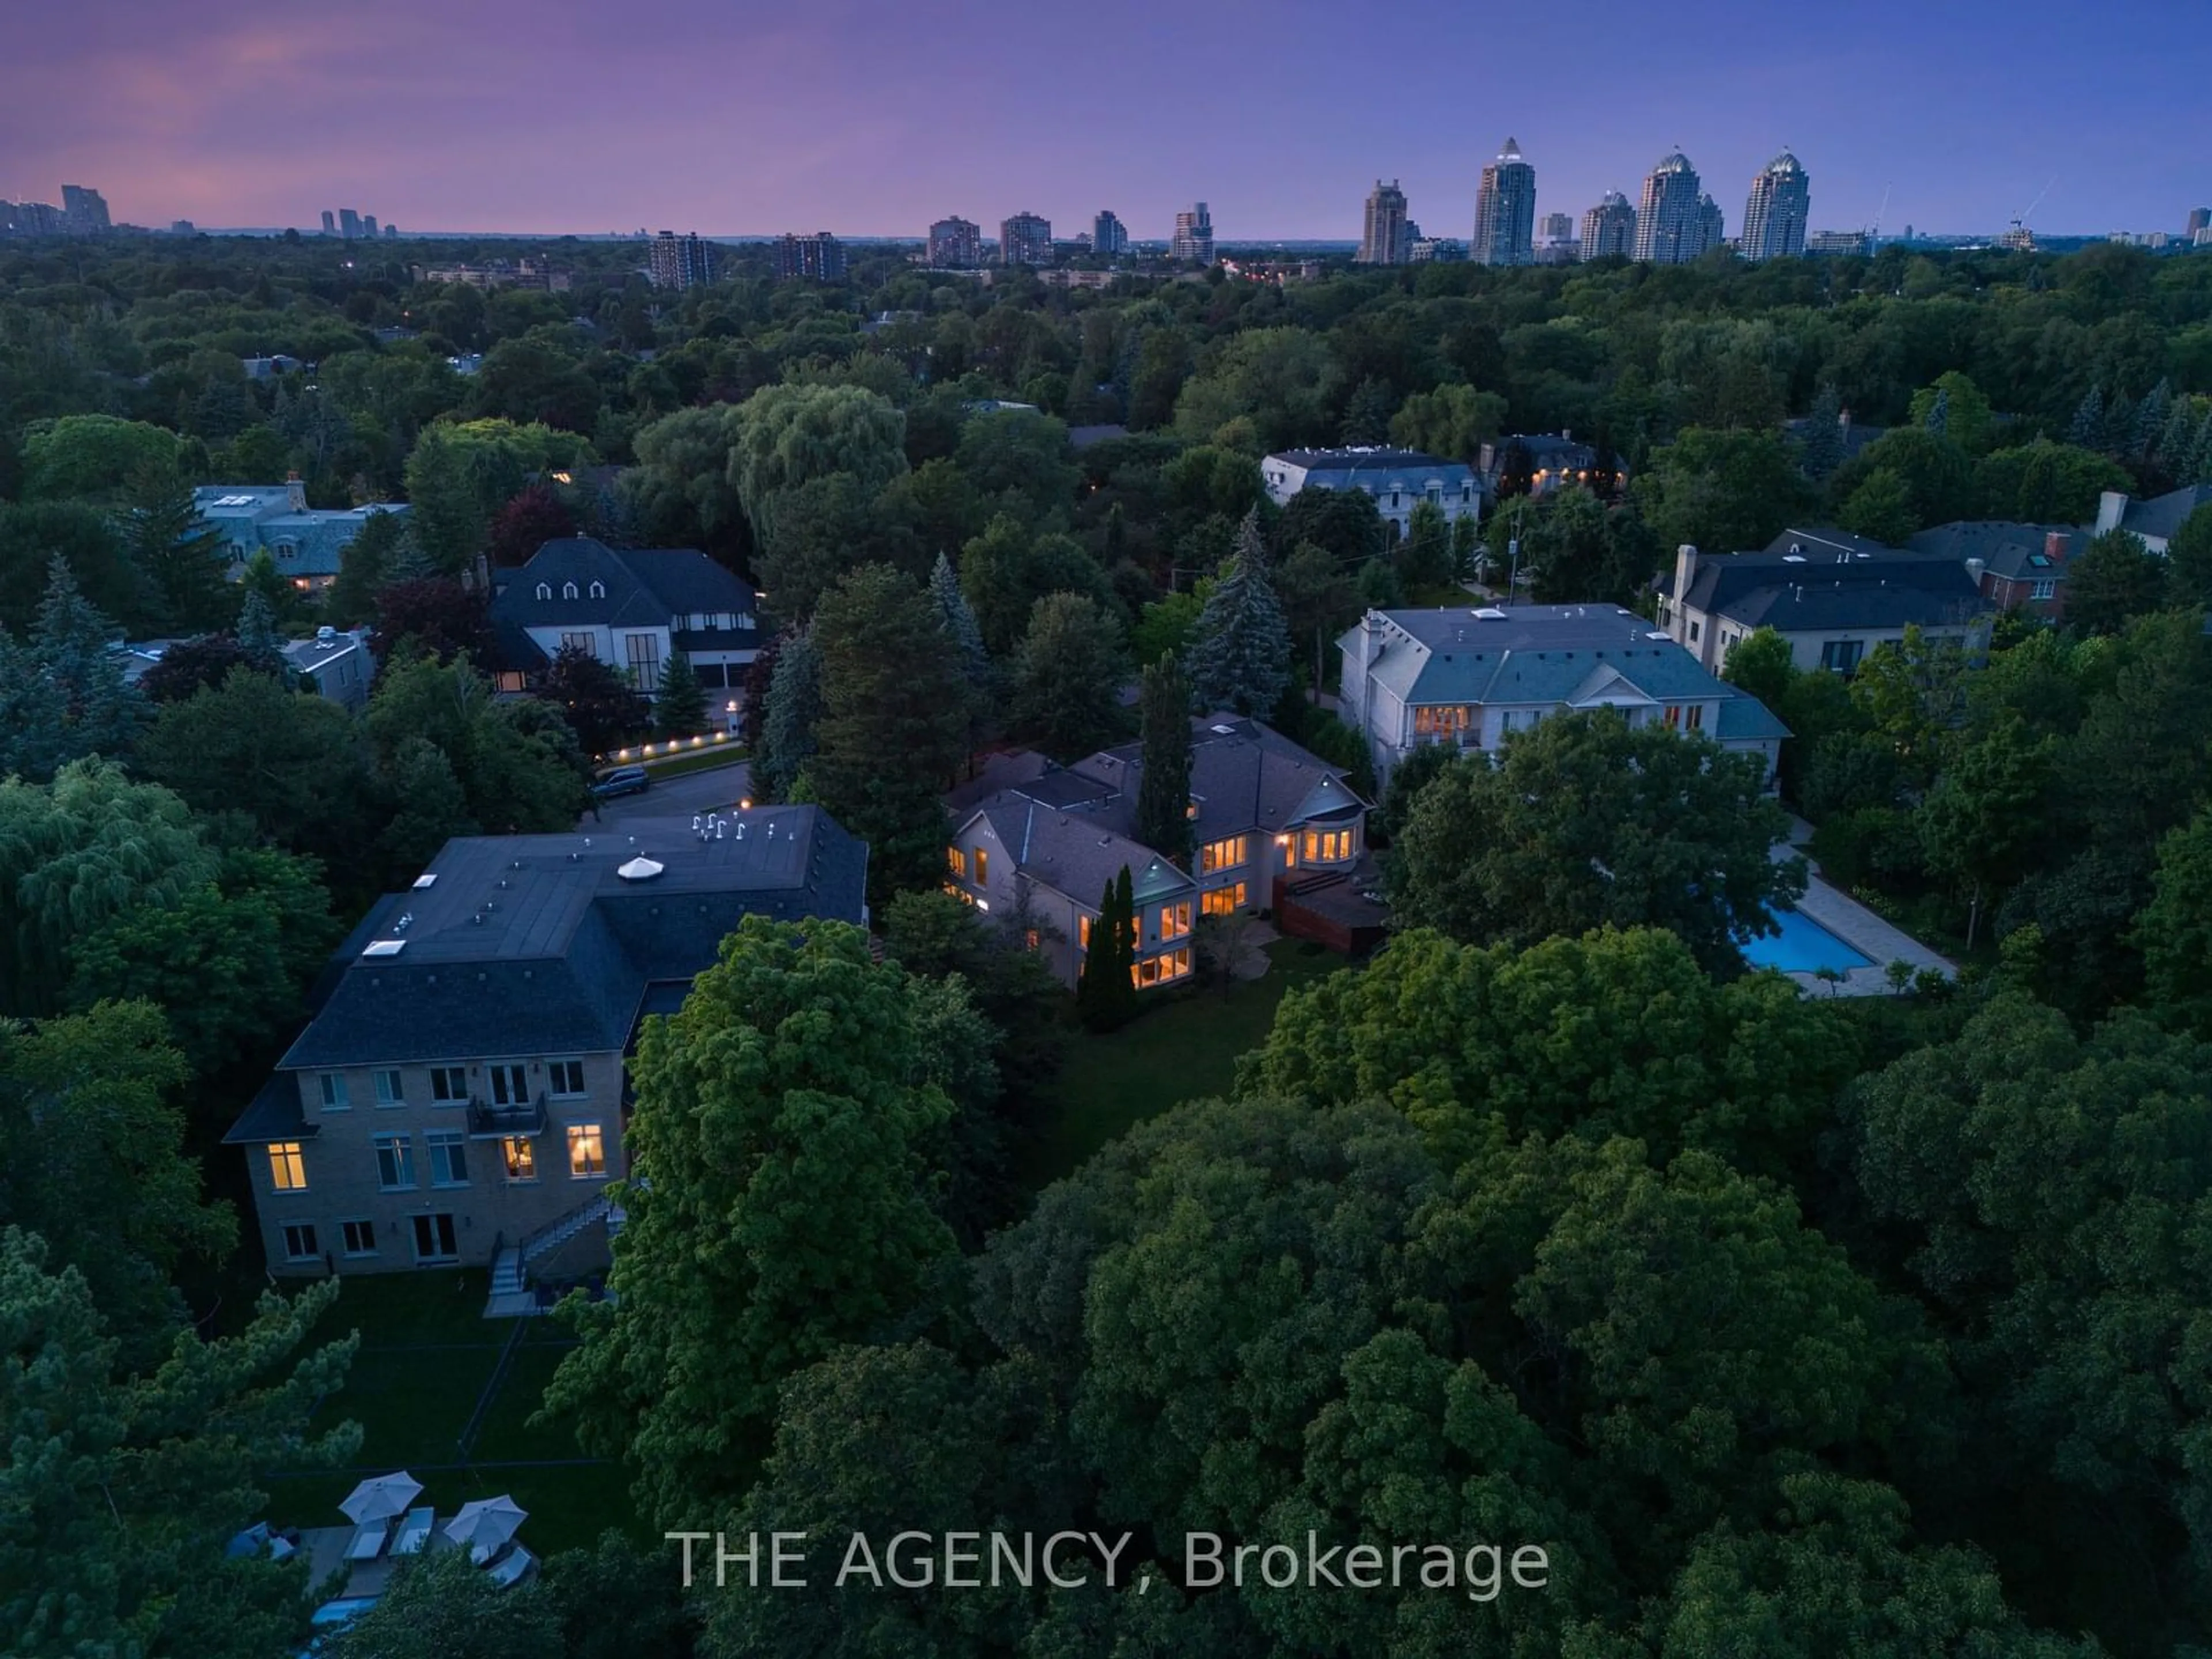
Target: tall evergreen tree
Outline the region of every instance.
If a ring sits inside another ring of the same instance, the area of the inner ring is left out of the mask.
[[[254,661],[272,664],[271,671],[289,682],[291,677],[289,665],[282,653],[283,637],[276,629],[276,619],[264,595],[258,590],[248,590],[240,605],[234,636],[242,654]]]
[[[1139,699],[1142,748],[1141,771],[1137,804],[1137,839],[1178,865],[1188,868],[1191,845],[1191,824],[1188,814],[1192,755],[1190,690],[1175,656],[1164,655],[1142,671]]]
[[[976,616],[962,589],[956,569],[949,557],[940,550],[930,575],[929,592],[941,622],[957,648],[966,682],[967,746],[971,760],[994,732],[1001,689],[1000,676],[988,651]]]
[[[118,629],[83,596],[66,561],[58,556],[52,562],[48,588],[31,632],[29,659],[52,693],[58,726],[52,734],[52,750],[46,775],[68,761],[93,753],[118,757],[126,755],[144,720],[144,698],[124,679],[122,661],[112,647]]]
[[[2078,406],[2069,428],[2067,441],[2076,447],[2101,452],[2105,444],[2106,408],[2101,385],[2093,385]]]
[[[1265,717],[1278,703],[1290,678],[1288,629],[1267,569],[1255,508],[1248,513],[1240,529],[1230,571],[1209,598],[1200,618],[1188,665],[1195,702],[1202,708],[1227,708],[1245,715]]]
[[[1013,665],[1009,714],[1012,723],[1055,759],[1071,761],[1117,739],[1127,731],[1118,695],[1126,671],[1119,623],[1091,596],[1057,592],[1037,599]]]
[[[140,575],[149,586],[161,629],[173,634],[195,634],[221,626],[230,605],[218,535],[199,517],[191,486],[173,464],[143,464],[130,480],[126,507],[118,517],[118,530]]]
[[[1126,1023],[1133,1012],[1136,1000],[1133,975],[1135,926],[1132,875],[1125,865],[1115,878],[1105,884],[1078,983],[1076,1002],[1078,1015],[1088,1030],[1103,1032]]]
[[[940,795],[964,759],[964,685],[958,654],[920,583],[888,565],[863,566],[828,591],[816,612],[811,635],[820,656],[823,706],[816,730],[817,750],[806,771],[817,799],[848,829],[871,842],[870,881],[878,902],[904,887],[933,885],[941,878],[947,829]]]
[[[2133,453],[2136,404],[2123,393],[2115,393],[2108,402],[2106,409],[2104,434],[2098,447],[2118,459],[2129,459]]]
[[[1924,423],[1926,429],[1939,435],[1947,434],[1949,422],[1949,395],[1948,388],[1939,386],[1928,412]]]
[[[1833,384],[1820,386],[1807,415],[1800,447],[1801,464],[1805,473],[1814,480],[1823,480],[1835,471],[1844,459],[1841,398]]]
[[[2172,401],[2164,426],[2156,439],[2151,458],[2172,483],[2180,486],[2189,483],[2188,470],[2193,453],[2197,425],[2190,399],[2181,397]]]
[[[705,692],[687,655],[674,652],[665,663],[657,689],[653,709],[654,728],[659,737],[689,737],[706,731],[708,715]]]
[[[2170,382],[2163,377],[2136,407],[2126,457],[2130,459],[2147,462],[2154,459],[2174,401]]]
[[[781,639],[767,693],[759,739],[750,766],[757,794],[764,800],[783,800],[816,748],[816,729],[823,710],[821,663],[810,626],[797,626],[787,630]]]

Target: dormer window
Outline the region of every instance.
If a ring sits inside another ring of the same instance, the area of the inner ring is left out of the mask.
[[[589,597],[593,599],[603,599],[607,596],[603,582],[595,580],[589,586]]]
[[[570,581],[563,583],[562,597],[567,600],[574,600],[579,597],[579,591],[576,584]]]
[[[552,590],[550,584],[541,581],[536,587],[536,598],[542,601],[550,600],[552,597]]]

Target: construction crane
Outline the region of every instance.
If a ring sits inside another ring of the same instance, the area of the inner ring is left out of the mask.
[[[2009,228],[2000,240],[2000,246],[2014,251],[2031,251],[2034,245],[2032,233],[2027,228],[2027,221],[2058,180],[2058,176],[2054,174],[2024,211],[2011,222]]]
[[[1878,250],[1880,226],[1885,216],[1893,185],[1886,181],[1884,195],[1866,238],[1867,251],[1869,254]]]

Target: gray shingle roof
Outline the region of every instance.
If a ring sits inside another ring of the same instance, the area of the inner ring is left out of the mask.
[[[2212,484],[2200,484],[2180,489],[2146,501],[2130,501],[2122,515],[2120,527],[2137,534],[2169,541],[2197,508],[2212,502]]]
[[[738,631],[746,644],[766,642],[753,592],[726,568],[696,550],[614,550],[591,538],[575,537],[546,542],[526,564],[508,574],[490,605],[494,620],[527,627],[672,627],[672,622],[696,613],[726,613],[754,618],[755,627]],[[600,597],[592,597],[594,582],[603,590]],[[564,597],[572,584],[577,597]]]
[[[1370,663],[1370,678],[1408,704],[1530,705],[1555,708],[1622,683],[1655,702],[1685,702],[1741,695],[1710,675],[1689,653],[1641,617],[1612,605],[1389,611],[1382,614],[1382,651]],[[1348,648],[1355,647],[1362,625],[1357,625],[1340,640]]]
[[[714,961],[721,939],[745,914],[862,921],[866,848],[815,807],[782,807],[733,814],[720,838],[702,841],[685,817],[627,819],[614,831],[571,835],[459,838],[447,843],[416,887],[385,902],[367,939],[356,933],[326,972],[325,1000],[280,1064],[285,1069],[462,1059],[493,1054],[605,1051],[622,1048],[649,982],[687,981]],[[619,868],[641,857],[661,867],[643,879],[623,878]]]
[[[1010,789],[992,797],[967,816],[960,830],[981,817],[988,822],[1022,874],[1058,892],[1082,908],[1095,912],[1105,888],[1126,866],[1132,872],[1133,897],[1140,902],[1195,887],[1191,879],[1146,847],[1119,831],[1105,812],[1080,809],[1063,811]]]
[[[1955,559],[1961,563],[1970,558],[1980,558],[1987,570],[1998,576],[2021,580],[2063,580],[2066,564],[2087,544],[2087,533],[2074,528],[2006,521],[1960,521],[1923,530],[1910,539],[1909,547],[1915,551]],[[2053,537],[2058,538],[2055,556],[2051,544]]]
[[[1838,532],[1791,531],[1765,552],[1699,556],[1686,595],[1674,594],[1673,574],[1662,579],[1662,590],[1693,608],[1753,628],[1766,625],[1787,631],[1959,625],[1994,610],[1959,559],[1949,556],[1894,550]]]

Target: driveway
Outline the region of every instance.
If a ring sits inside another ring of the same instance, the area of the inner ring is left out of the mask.
[[[642,817],[688,817],[710,810],[728,810],[750,793],[750,765],[740,760],[723,767],[686,773],[664,780],[655,780],[645,792],[599,803],[597,819],[587,811],[578,826],[586,830]]]

